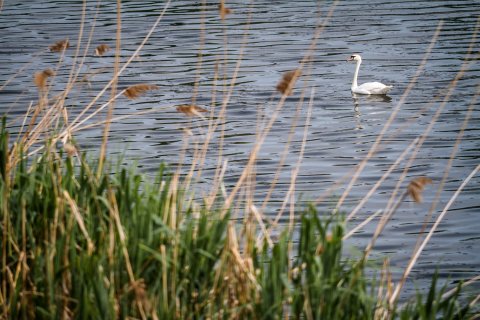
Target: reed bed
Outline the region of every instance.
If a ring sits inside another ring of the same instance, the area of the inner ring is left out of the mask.
[[[4,125],[0,133],[2,238],[1,317],[7,319],[60,318],[113,319],[117,318],[186,319],[199,318],[220,319],[272,319],[279,318],[334,319],[353,318],[358,319],[387,318],[429,318],[433,315],[448,319],[464,318],[469,312],[469,303],[462,305],[457,301],[461,286],[452,294],[442,299],[445,288],[437,291],[435,278],[428,296],[419,295],[400,309],[389,306],[385,293],[392,289],[391,279],[385,277],[376,282],[365,275],[367,264],[366,258],[345,259],[343,254],[344,220],[341,216],[320,216],[313,206],[298,214],[296,231],[285,229],[276,241],[256,241],[259,225],[253,218],[240,225],[220,210],[207,210],[201,205],[188,201],[184,191],[175,188],[173,175],[162,165],[154,181],[133,171],[109,164],[97,176],[98,162],[66,154],[49,144],[47,151],[33,158],[21,157],[14,167],[9,166],[10,149]],[[293,242],[295,233],[299,238]]]
[[[206,29],[205,16],[201,17],[200,44],[197,72],[191,103],[164,106],[122,116],[113,116],[114,104],[135,99],[164,88],[154,83],[140,83],[124,88],[118,87],[118,79],[139,54],[169,9],[170,1],[166,1],[154,24],[131,56],[122,64],[120,60],[121,1],[117,1],[117,29],[115,45],[100,44],[90,49],[95,23],[85,37],[85,1],[83,6],[81,27],[76,45],[68,39],[59,40],[43,49],[58,55],[58,65],[34,73],[32,82],[38,89],[38,101],[30,106],[25,116],[8,123],[4,117],[0,133],[0,225],[2,246],[0,272],[0,319],[435,319],[466,319],[478,317],[477,297],[461,293],[464,287],[476,281],[478,277],[452,288],[439,287],[438,276],[433,277],[430,290],[398,303],[401,290],[419,256],[453,202],[480,167],[476,167],[465,179],[427,232],[426,227],[432,218],[437,199],[426,218],[410,260],[400,279],[392,279],[388,258],[379,263],[368,257],[390,219],[408,197],[420,203],[423,189],[433,181],[427,176],[404,182],[406,175],[431,128],[427,127],[423,136],[415,138],[352,211],[342,206],[366,165],[384,146],[388,130],[423,70],[442,28],[439,23],[416,73],[378,137],[363,161],[306,208],[296,205],[295,187],[305,148],[316,91],[306,85],[312,67],[311,60],[316,45],[338,2],[334,1],[319,21],[310,45],[294,70],[286,71],[266,104],[273,105],[268,118],[259,107],[255,144],[237,182],[228,191],[223,182],[228,161],[223,156],[226,110],[232,96],[248,40],[251,12],[247,14],[239,57],[231,74],[227,72],[227,33],[224,33],[225,50],[215,66],[210,107],[197,105],[198,85],[204,71],[202,55]],[[132,167],[116,165],[107,155],[110,124],[129,118],[166,109],[175,110],[192,121],[184,131],[184,144],[176,169],[161,164],[155,177],[142,175]],[[295,114],[283,152],[270,187],[263,201],[255,200],[256,162],[260,151],[289,97],[299,91]],[[113,78],[75,115],[70,114],[64,103],[73,88],[90,81],[94,75],[80,72],[90,50],[96,59],[114,51]],[[408,159],[396,188],[386,207],[353,226],[347,224],[404,159]],[[274,220],[270,221],[263,215],[277,184],[297,129],[303,130],[300,151],[290,174],[289,188]],[[368,246],[357,255],[346,257],[344,242],[373,220],[379,222]],[[215,175],[211,188],[199,196],[195,194],[209,149],[216,138],[218,144]],[[76,140],[77,132],[94,127],[104,130],[102,144],[95,159],[83,152]],[[453,89],[473,59],[478,23],[464,63],[443,97],[442,105],[432,120],[433,125],[450,97]],[[347,186],[332,211],[318,212],[318,204],[346,182]],[[62,68],[70,70],[63,92],[52,92],[52,86]],[[478,89],[461,127],[450,160],[454,157],[479,93]],[[236,12],[223,0],[218,5],[218,18],[223,22]],[[20,125],[13,139],[8,132],[12,122]],[[183,162],[187,150],[195,156],[190,163]],[[72,55],[71,65],[64,65],[65,55]],[[198,119],[207,125],[197,128],[193,119]],[[442,192],[450,162],[438,191]],[[278,224],[288,214],[288,224]],[[217,96],[217,84],[223,94]],[[202,140],[193,132],[200,132]]]

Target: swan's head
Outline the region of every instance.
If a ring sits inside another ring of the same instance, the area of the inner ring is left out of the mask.
[[[353,54],[346,60],[350,62],[351,61],[357,61],[361,62],[362,60],[361,56],[357,54]]]

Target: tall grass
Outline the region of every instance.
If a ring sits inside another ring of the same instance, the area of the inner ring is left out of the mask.
[[[389,305],[380,288],[391,290],[392,283],[385,279],[377,283],[365,275],[367,261],[363,257],[344,259],[343,252],[344,222],[339,216],[320,217],[313,206],[306,209],[298,220],[298,240],[293,241],[295,233],[287,228],[274,243],[256,241],[258,225],[253,218],[238,226],[220,211],[205,210],[201,205],[186,201],[184,192],[173,187],[171,174],[161,166],[155,180],[151,181],[135,172],[121,167],[103,169],[96,175],[98,161],[87,162],[83,156],[77,165],[74,157],[62,154],[52,145],[46,146],[46,152],[31,158],[23,157],[12,167],[7,166],[10,154],[8,135],[3,125],[0,135],[0,197],[2,241],[1,290],[1,317],[7,319],[59,318],[110,319],[118,318],[187,319],[195,318],[264,319],[299,318],[308,319],[326,319],[419,318],[424,319],[439,316],[443,319],[463,318],[469,311],[469,303],[459,305],[457,292],[442,299],[443,289],[438,291],[434,280],[429,294],[424,298],[420,295],[400,310]]]
[[[117,1],[117,29],[112,78],[74,118],[64,104],[74,86],[89,79],[89,75],[80,77],[95,27],[93,23],[86,39],[86,0],[82,8],[82,18],[72,66],[63,65],[71,43],[66,38],[49,47],[60,56],[58,65],[35,73],[34,82],[39,92],[39,100],[28,108],[15,139],[10,139],[5,118],[0,133],[0,211],[1,249],[0,282],[0,319],[133,319],[384,319],[457,319],[473,317],[478,297],[471,300],[460,295],[463,283],[456,288],[438,288],[438,277],[434,277],[429,291],[398,303],[400,292],[411,270],[431,236],[457,196],[480,168],[476,168],[465,180],[423,238],[423,233],[431,217],[427,216],[411,259],[397,284],[392,278],[388,259],[381,265],[369,259],[369,254],[387,223],[408,196],[420,200],[423,186],[432,180],[425,177],[414,179],[405,189],[403,181],[432,126],[450,98],[453,89],[471,63],[478,25],[461,69],[449,86],[441,107],[422,136],[414,139],[348,216],[343,204],[368,162],[385,144],[384,140],[399,110],[417,81],[441,32],[442,21],[438,26],[414,77],[367,155],[344,179],[322,194],[317,203],[346,181],[347,185],[333,212],[318,212],[315,205],[303,209],[295,203],[295,187],[305,148],[315,92],[298,83],[310,76],[312,53],[338,2],[334,1],[316,29],[310,44],[295,70],[286,72],[277,86],[277,91],[269,99],[273,112],[267,117],[259,111],[255,143],[236,184],[228,191],[223,183],[226,167],[223,151],[227,107],[233,95],[244,52],[248,45],[251,11],[247,15],[239,56],[231,75],[227,73],[227,32],[224,33],[225,51],[216,63],[210,110],[196,105],[199,82],[205,70],[202,58],[206,24],[202,15],[199,59],[191,104],[165,106],[118,117],[113,117],[113,108],[120,98],[135,99],[151,90],[161,90],[157,84],[143,83],[117,90],[118,78],[138,55],[168,10],[171,1],[166,1],[154,24],[131,56],[123,65],[120,60],[121,40],[121,1]],[[132,168],[114,165],[107,152],[110,124],[139,114],[155,112],[173,108],[188,117],[198,117],[207,124],[202,140],[191,141],[193,125],[185,130],[184,147],[179,155],[180,163],[174,171],[161,165],[155,177],[141,175]],[[288,138],[269,190],[260,207],[254,197],[257,157],[290,95],[294,90],[300,90]],[[275,219],[269,222],[262,214],[267,210],[297,128],[304,129],[287,194]],[[385,207],[350,230],[346,226],[387,178],[411,155],[394,193]],[[370,243],[362,253],[348,258],[344,251],[344,241],[380,214],[380,220]],[[99,158],[92,160],[78,148],[75,137],[78,131],[104,124]],[[217,165],[211,189],[199,197],[194,195],[213,139],[218,139]],[[60,68],[71,68],[64,91],[54,93],[50,90]],[[477,98],[477,91],[462,125],[451,158],[462,138]],[[233,11],[221,0],[218,17],[224,22]],[[97,57],[105,54],[111,47],[103,43],[94,50]],[[188,147],[194,155],[192,163],[182,163]],[[288,225],[277,224],[288,211]],[[109,91],[111,96],[102,105],[97,104]],[[304,123],[300,122],[303,108],[307,110]],[[370,275],[372,269],[377,271],[378,277]],[[223,88],[217,98],[217,85]],[[98,118],[106,110],[106,119]],[[82,54],[82,40],[87,40]]]

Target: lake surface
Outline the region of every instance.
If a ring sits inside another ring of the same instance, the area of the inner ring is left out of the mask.
[[[387,133],[381,149],[368,164],[355,184],[342,209],[349,212],[414,139],[424,133],[465,59],[480,12],[480,1],[345,1],[339,3],[319,39],[314,53],[292,95],[288,98],[260,152],[256,167],[257,172],[255,194],[259,207],[273,179],[294,121],[298,120],[280,178],[266,213],[266,219],[273,219],[290,186],[291,173],[300,153],[309,100],[314,87],[312,112],[304,154],[295,189],[298,205],[316,199],[363,160],[395,108],[421,62],[440,20],[444,21],[439,37],[421,74]],[[218,103],[226,91],[224,83],[230,80],[237,62],[241,58],[241,65],[223,122],[211,143],[199,182],[199,195],[211,184],[218,160],[220,129],[224,129],[223,156],[228,162],[224,182],[229,192],[238,179],[256,142],[259,118],[269,120],[281,96],[274,89],[284,72],[298,67],[298,63],[307,52],[317,25],[322,22],[332,3],[311,1],[226,1],[233,12],[222,22],[218,14],[218,2],[173,1],[157,29],[138,56],[120,78],[119,89],[138,83],[154,83],[161,87],[136,100],[117,99],[114,115],[119,116],[159,108],[156,112],[132,117],[113,123],[111,130],[109,152],[114,155],[124,154],[128,162],[135,160],[141,171],[153,174],[163,160],[174,168],[180,163],[190,164],[194,156],[194,142],[204,142],[208,119],[190,118],[177,112],[173,106],[193,102],[210,110],[213,91]],[[32,73],[47,68],[56,68],[60,54],[48,52],[48,45],[67,37],[71,43],[52,89],[53,93],[62,90],[72,63],[81,19],[82,1],[10,1],[4,2],[0,17],[0,87],[23,67],[23,71],[0,92],[0,108],[11,120],[23,114],[39,94],[32,82]],[[377,242],[375,256],[389,256],[396,275],[405,267],[425,216],[429,209],[446,168],[458,134],[480,82],[480,67],[477,54],[457,84],[412,165],[405,181],[421,176],[431,177],[435,182],[425,188],[423,204],[415,204],[409,200],[402,205]],[[424,287],[436,268],[451,286],[460,279],[469,279],[480,273],[480,177],[473,178],[452,207],[422,255],[411,276],[419,287]],[[90,49],[81,73],[89,75],[89,82],[77,85],[66,102],[72,120],[111,78],[114,58],[113,50],[102,57],[93,56],[95,46],[103,43],[115,48],[116,15],[114,2],[101,2]],[[464,179],[480,162],[480,109],[477,101],[444,186],[437,211],[441,210]],[[161,1],[125,1],[122,10],[122,62],[130,57],[153,24],[164,5]],[[350,87],[355,65],[345,62],[352,53],[359,53],[364,57],[358,82],[379,81],[394,86],[387,99],[364,97],[352,98]],[[385,207],[406,164],[405,160],[382,185],[351,224],[355,225],[377,210]],[[81,149],[95,153],[100,146],[102,131],[97,127],[78,132],[76,136]],[[351,244],[363,249],[372,235],[375,225],[371,225],[352,238]],[[96,1],[87,1],[85,33],[90,32],[96,12]],[[185,127],[194,134],[181,161]],[[251,20],[246,44],[243,37],[250,13]],[[215,66],[219,61],[219,77],[214,90]],[[297,105],[303,91],[305,99],[297,114]],[[478,36],[473,45],[473,53],[479,53]],[[332,195],[337,198],[343,191],[343,183]],[[19,131],[19,122],[12,122],[11,131]],[[405,290],[408,294],[415,287],[410,280]],[[330,205],[321,203],[318,209],[328,210]],[[104,119],[103,113],[89,123]],[[243,43],[246,50],[240,57]],[[220,109],[217,102],[215,117]]]

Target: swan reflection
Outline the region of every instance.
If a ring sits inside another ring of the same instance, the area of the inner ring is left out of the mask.
[[[356,125],[355,129],[357,130],[361,130],[364,128],[362,122],[362,115],[359,107],[360,107],[361,102],[362,104],[383,103],[389,103],[393,100],[390,96],[384,95],[364,95],[352,93],[352,97],[354,105],[354,115],[356,123]]]
[[[354,104],[354,109],[357,110],[360,105],[360,98],[363,102],[370,103],[389,103],[393,100],[390,96],[386,95],[359,95],[361,94],[352,93],[352,97]]]

